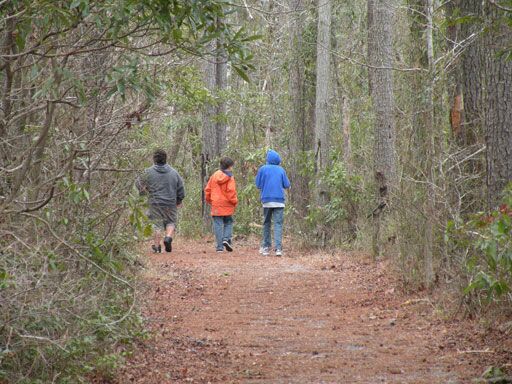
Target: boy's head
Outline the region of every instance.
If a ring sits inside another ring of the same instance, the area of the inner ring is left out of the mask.
[[[231,168],[234,164],[234,162],[231,158],[227,157],[225,157],[220,160],[220,167],[222,171],[227,170]]]
[[[275,151],[271,149],[270,148],[267,152],[266,161],[267,159],[267,164],[278,165],[280,165],[281,161],[281,158],[279,154]]]
[[[162,149],[158,149],[154,152],[153,156],[153,160],[155,164],[160,165],[165,165],[167,161],[167,156],[166,152]]]

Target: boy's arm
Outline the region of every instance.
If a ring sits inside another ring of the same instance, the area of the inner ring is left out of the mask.
[[[204,190],[205,194],[205,199],[207,203],[211,205],[211,176]]]
[[[235,206],[237,206],[238,202],[236,187],[236,183],[233,177],[232,177],[230,181],[228,183],[227,190],[226,188],[227,195],[226,197],[228,198],[229,202]]]
[[[288,178],[285,170],[283,168],[283,188],[287,189],[290,188],[291,184]]]
[[[184,199],[185,197],[185,193],[184,184],[182,179],[180,175],[178,173],[177,194],[176,199],[177,205],[180,205]]]

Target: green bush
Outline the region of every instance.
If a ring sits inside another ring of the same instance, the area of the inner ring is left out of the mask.
[[[34,227],[38,235],[37,245],[9,242],[0,255],[0,325],[0,380],[15,383],[72,383],[85,382],[90,375],[109,377],[121,360],[119,348],[129,345],[134,338],[144,336],[142,320],[138,313],[135,293],[137,284],[135,246],[137,238],[142,237],[147,225],[140,199],[131,195],[125,202],[116,203],[86,194],[85,184],[78,184],[64,180],[59,186],[59,200],[51,203],[41,211],[41,215],[13,216],[10,222],[20,236],[28,236]],[[126,181],[127,190],[132,182]]]
[[[320,224],[328,231],[327,236],[332,244],[336,245],[355,240],[357,233],[357,225],[359,206],[363,198],[364,194],[361,187],[362,183],[361,178],[357,175],[349,175],[347,172],[343,163],[339,161],[335,161],[332,165],[324,174],[320,176],[320,181],[327,185],[329,193],[328,203],[324,206],[311,205],[306,220],[310,230],[316,230]]]
[[[494,305],[501,308],[510,310],[512,302],[512,184],[505,192],[505,196],[501,205],[489,213],[480,213],[464,223],[459,225],[453,222],[448,222],[448,230],[449,238],[460,253],[465,254],[465,270],[467,281],[464,292],[468,299],[479,308]]]

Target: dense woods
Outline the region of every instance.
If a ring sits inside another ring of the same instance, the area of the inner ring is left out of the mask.
[[[338,2],[329,0],[245,1],[83,0],[0,0],[0,382],[75,382],[92,374],[110,375],[120,362],[119,350],[144,334],[137,299],[137,272],[142,264],[136,242],[151,235],[143,201],[134,188],[134,179],[151,161],[151,151],[160,146],[168,151],[170,162],[184,178],[187,192],[178,235],[197,238],[210,229],[202,190],[222,154],[233,157],[239,192],[236,230],[240,236],[259,232],[260,208],[254,177],[268,147],[280,151],[291,181],[287,234],[306,247],[361,249],[391,259],[404,289],[443,289],[466,314],[495,318],[510,314],[512,291],[512,1],[365,0]]]

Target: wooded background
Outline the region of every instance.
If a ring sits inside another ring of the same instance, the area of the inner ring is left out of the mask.
[[[168,151],[170,163],[185,177],[187,194],[179,228],[180,236],[200,236],[208,230],[202,189],[222,154],[234,157],[240,202],[236,217],[236,234],[259,233],[260,205],[253,178],[269,147],[279,151],[292,183],[286,221],[286,235],[301,240],[304,247],[358,248],[392,259],[405,289],[441,288],[470,314],[508,313],[512,299],[512,187],[512,0],[362,0],[346,2],[299,0],[247,0],[232,2],[221,0],[67,0],[0,0],[0,308],[0,382],[75,382],[92,374],[110,375],[121,360],[119,347],[143,335],[143,324],[138,312],[136,273],[142,262],[135,242],[150,234],[142,201],[133,188],[134,179],[151,161],[151,153],[158,146]]]

